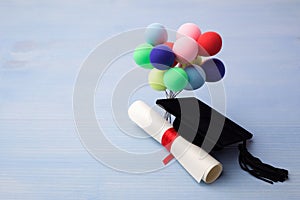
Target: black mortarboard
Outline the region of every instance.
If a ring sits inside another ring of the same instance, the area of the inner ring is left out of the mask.
[[[175,116],[173,123],[173,126],[183,138],[200,147],[209,152],[212,150],[221,150],[226,146],[238,143],[243,143],[239,145],[240,154],[239,157],[239,163],[242,169],[256,177],[270,183],[280,181],[282,182],[288,178],[288,171],[284,169],[276,168],[263,163],[257,158],[252,156],[246,149],[246,140],[252,138],[252,134],[245,129],[234,122],[206,104],[194,97],[190,97],[186,98],[182,98],[160,99],[155,102],[169,113]]]

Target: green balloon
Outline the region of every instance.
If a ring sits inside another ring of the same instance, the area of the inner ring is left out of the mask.
[[[166,87],[170,90],[176,92],[181,90],[185,88],[188,83],[188,76],[186,72],[181,68],[175,67],[176,68],[172,68],[165,72],[163,80]]]
[[[163,79],[165,71],[156,69],[157,68],[153,68],[150,72],[148,78],[149,84],[152,89],[159,91],[164,91],[166,88],[164,84]]]
[[[150,55],[151,51],[153,48],[153,46],[149,44],[145,43],[138,46],[134,51],[133,57],[136,64],[144,68],[149,69],[153,69],[153,67],[150,61]]]

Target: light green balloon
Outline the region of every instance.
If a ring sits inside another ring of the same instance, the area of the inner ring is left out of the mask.
[[[191,63],[191,64],[195,64],[196,65],[201,66],[202,62],[203,61],[201,56],[197,56],[196,59],[194,59]]]
[[[199,65],[201,65],[203,61],[201,56],[197,56],[194,60],[189,63],[183,63],[181,64],[181,68],[186,68],[186,67],[191,65],[194,64],[201,66]]]
[[[176,92],[181,90],[185,88],[188,83],[188,77],[186,72],[181,68],[176,67],[170,69],[165,72],[163,80],[164,81],[164,85],[170,90]]]
[[[157,68],[153,68],[150,72],[148,77],[148,81],[151,88],[158,91],[164,91],[166,88],[164,84],[163,79],[165,71],[156,69]]]
[[[153,46],[149,44],[145,43],[138,46],[134,51],[133,58],[136,64],[144,68],[149,69],[153,69],[153,67],[150,61],[150,54],[153,48]]]

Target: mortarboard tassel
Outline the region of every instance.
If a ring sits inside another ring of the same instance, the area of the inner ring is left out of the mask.
[[[255,157],[249,153],[246,147],[246,141],[242,141],[244,142],[238,146],[240,152],[239,157],[239,163],[242,169],[246,171],[255,177],[271,184],[273,184],[273,182],[282,182],[288,179],[288,171],[284,169],[278,168],[276,168],[270,165],[263,163],[259,158]]]

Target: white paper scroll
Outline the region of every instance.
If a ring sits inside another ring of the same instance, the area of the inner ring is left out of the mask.
[[[222,166],[220,162],[219,162],[202,149],[199,147],[192,144],[180,136],[178,136],[173,142],[170,151],[173,155],[178,161],[189,173],[197,182],[201,182],[201,178],[205,183],[212,183],[218,178],[222,171]],[[165,132],[173,126],[163,118],[163,117],[142,101],[135,101],[129,108],[128,113],[131,120],[144,130],[156,140],[161,143],[161,139]]]

